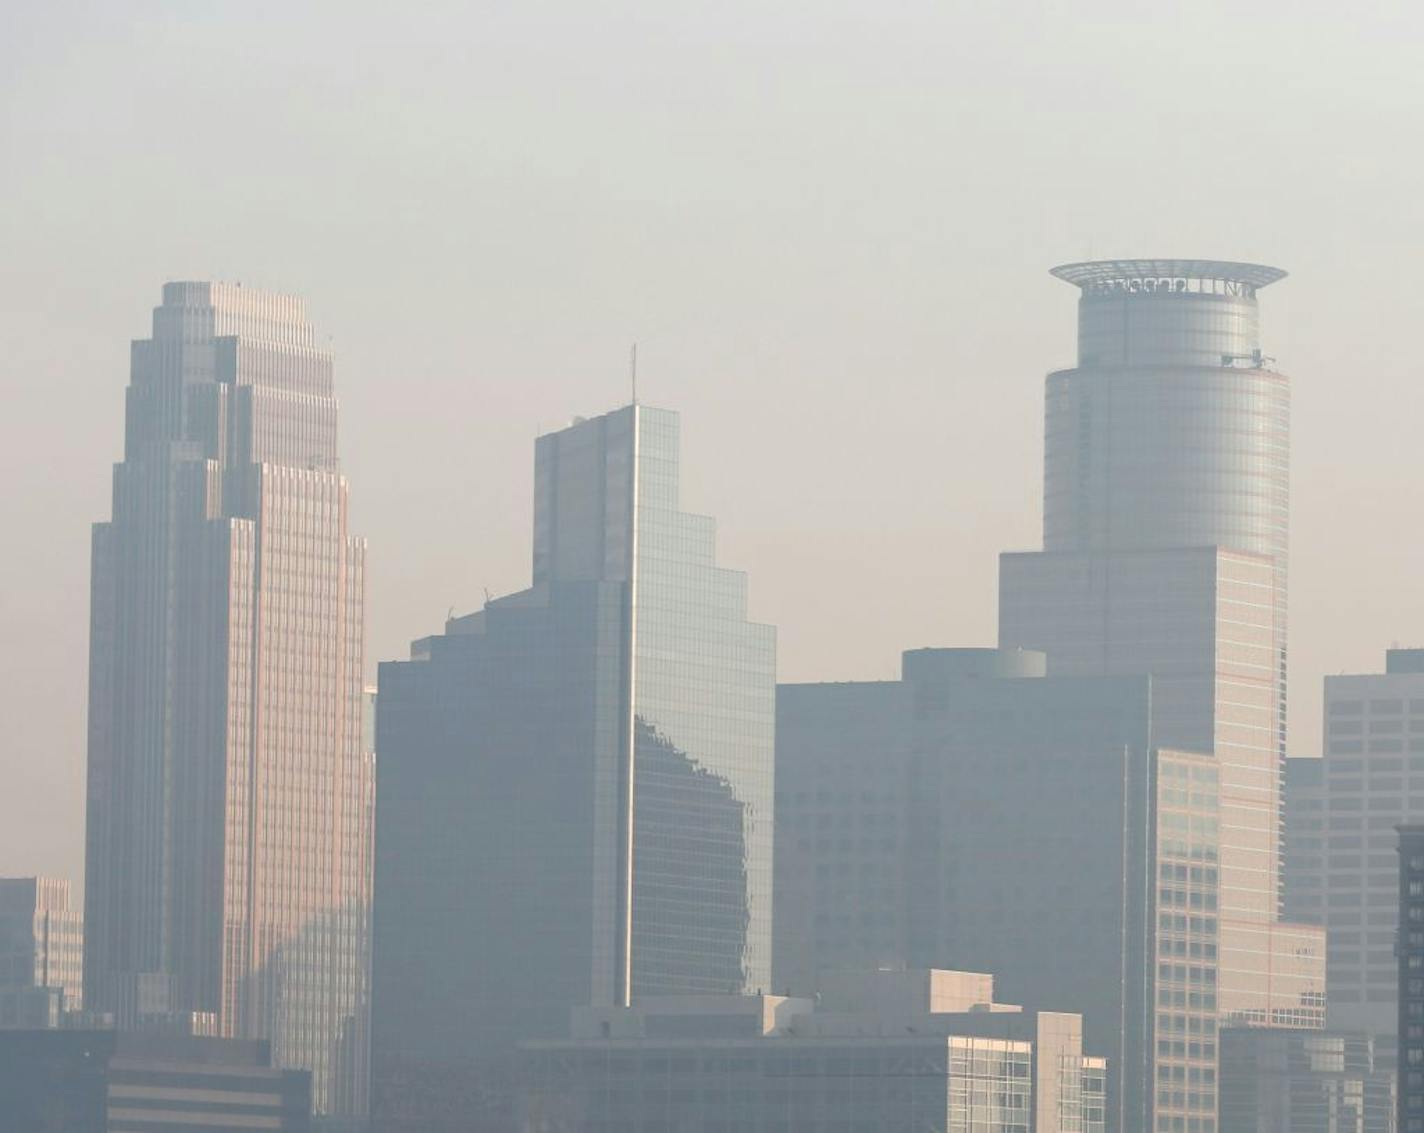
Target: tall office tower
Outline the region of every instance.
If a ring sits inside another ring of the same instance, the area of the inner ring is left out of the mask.
[[[995,971],[998,985],[1012,999],[1038,1011],[1054,1005],[1083,1015],[1085,1045],[1109,1057],[1108,1129],[1129,1133],[1166,1126],[1202,1132],[1215,1112],[1218,860],[1218,769],[1211,757],[1154,749],[1150,677],[1058,678],[1044,676],[1044,655],[1023,651],[929,649],[906,652],[899,682],[784,685],[778,690],[775,987],[809,995],[831,971],[853,968],[953,967]],[[1155,1004],[1170,1008],[1181,1025],[1152,1032]]]
[[[769,987],[775,630],[746,620],[746,576],[715,565],[713,520],[679,510],[679,417],[635,404],[539,438],[535,448],[533,586],[447,622],[445,634],[415,643],[410,661],[380,665],[373,1059],[376,1107],[390,1127],[429,1129],[478,1105],[508,1103],[514,1042],[564,1033],[572,1006],[617,1004],[652,994],[736,994]]]
[[[1399,990],[1397,1000],[1398,1067],[1397,1088],[1397,1133],[1424,1133],[1424,825],[1411,824],[1398,827],[1399,872],[1397,917],[1401,928],[1397,950],[1397,978]]]
[[[1320,760],[1289,760],[1287,781],[1288,907],[1293,915],[1326,926],[1328,1018],[1331,1029],[1364,1031],[1375,1037],[1382,1060],[1392,1063],[1396,1032],[1397,973],[1394,947],[1398,925],[1397,826],[1424,822],[1424,649],[1391,649],[1383,674],[1329,676],[1324,679],[1324,754]]]
[[[166,283],[149,339],[133,343],[123,460],[113,471],[113,518],[94,527],[92,560],[85,982],[87,1008],[115,1013],[121,1025],[137,1025],[144,1014],[199,1016],[222,1035],[269,1040],[279,1066],[311,1069],[317,1114],[358,1115],[363,1111],[373,768],[361,745],[365,544],[347,531],[347,482],[337,468],[337,410],[330,353],[317,347],[301,300],[219,283]]]
[[[1154,740],[1162,746],[1213,754],[1220,769],[1221,811],[1220,1005],[1223,1022],[1312,1027],[1324,1021],[1319,930],[1281,921],[1281,780],[1285,755],[1286,557],[1288,529],[1289,384],[1259,351],[1257,291],[1285,274],[1259,265],[1185,260],[1133,260],[1067,265],[1052,273],[1080,288],[1078,366],[1047,377],[1045,418],[1044,551],[1001,557],[1000,645],[1046,650],[1051,675],[1144,674],[1152,675]]]
[[[0,878],[0,1027],[58,1027],[65,1013],[82,1009],[83,919],[79,910],[70,908],[70,883],[66,880],[39,877]]]

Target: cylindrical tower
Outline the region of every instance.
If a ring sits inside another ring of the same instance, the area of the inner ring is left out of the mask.
[[[1289,383],[1260,352],[1256,290],[1286,275],[1278,269],[1253,264],[1181,260],[1125,260],[1063,265],[1051,273],[1080,287],[1078,368],[1049,374],[1046,390],[1044,536],[1045,550],[1116,550],[1213,545],[1274,556],[1283,587],[1288,543]]]
[[[1045,384],[1044,550],[1097,553],[1212,547],[1270,557],[1274,614],[1274,733],[1260,748],[1273,752],[1280,770],[1286,755],[1286,650],[1290,383],[1260,351],[1257,291],[1287,274],[1278,268],[1236,262],[1144,259],[1067,264],[1051,270],[1054,276],[1080,287],[1078,367],[1049,374]],[[1239,742],[1233,714],[1213,711],[1217,744]]]

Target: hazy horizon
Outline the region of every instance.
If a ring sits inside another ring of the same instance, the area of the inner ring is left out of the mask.
[[[998,552],[1040,547],[1043,375],[1074,363],[1077,291],[1046,274],[1055,263],[1112,256],[1175,256],[1260,261],[1291,272],[1260,294],[1262,344],[1293,384],[1290,750],[1317,754],[1322,676],[1382,670],[1387,646],[1424,642],[1420,481],[1410,474],[1424,398],[1406,331],[1417,300],[1403,275],[1424,230],[1424,78],[1414,58],[1424,14],[1403,4],[1376,9],[1369,23],[1330,4],[1017,6],[1016,11],[829,3],[812,16],[755,4],[443,6],[402,17],[368,6],[86,5],[17,6],[0,45],[0,163],[9,206],[0,224],[0,326],[7,349],[0,433],[0,524],[8,549],[0,582],[0,708],[11,729],[0,762],[0,873],[82,877],[90,523],[108,517],[111,464],[120,457],[130,340],[144,337],[166,279],[225,279],[303,296],[322,342],[333,348],[354,531],[370,539],[368,669],[493,595],[529,581],[533,436],[629,400],[628,345],[639,343],[639,399],[682,413],[684,507],[718,519],[720,562],[750,572],[751,616],[778,626],[782,681],[894,677],[902,648],[994,644]]]

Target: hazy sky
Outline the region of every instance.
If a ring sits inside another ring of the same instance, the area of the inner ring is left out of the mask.
[[[528,583],[533,435],[626,400],[628,343],[638,340],[642,399],[683,412],[685,505],[719,518],[721,561],[750,571],[753,616],[780,626],[780,673],[793,680],[893,677],[903,647],[994,643],[997,552],[1039,546],[1043,374],[1074,361],[1075,291],[1045,274],[1055,262],[1110,255],[1259,259],[1292,272],[1262,295],[1263,346],[1294,379],[1291,748],[1315,754],[1322,673],[1378,670],[1388,644],[1424,642],[1424,382],[1411,261],[1424,245],[1424,11],[1418,4],[1245,3],[653,2],[85,4],[11,0],[0,11],[0,873],[82,874],[89,524],[108,515],[110,465],[120,454],[129,339],[145,337],[163,280],[220,278],[300,294],[335,354],[355,527],[371,539],[369,663],[397,656],[447,614]]]

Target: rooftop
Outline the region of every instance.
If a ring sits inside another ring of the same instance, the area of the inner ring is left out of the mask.
[[[1253,295],[1255,290],[1284,278],[1288,274],[1284,270],[1266,265],[1228,261],[1185,259],[1124,259],[1070,263],[1051,268],[1049,274],[1083,289],[1085,293],[1124,292],[1177,292],[1235,294]]]

